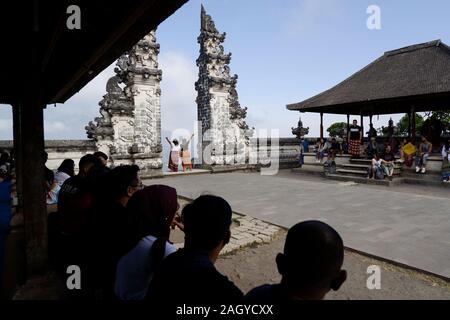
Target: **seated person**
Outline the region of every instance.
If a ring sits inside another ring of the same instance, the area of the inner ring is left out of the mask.
[[[322,163],[323,160],[324,158],[326,154],[329,159],[330,157],[330,151],[332,147],[331,140],[332,139],[328,139],[325,143],[323,143],[321,148],[319,149],[318,154],[318,162]],[[320,140],[323,142],[323,139]]]
[[[400,148],[400,162],[403,163],[409,167],[411,167],[414,161],[414,157],[413,154],[408,155],[407,156],[403,150],[403,146],[404,148],[409,143],[408,139],[405,138],[400,145],[399,150]]]
[[[182,212],[182,222],[184,226],[185,238],[185,244],[184,248],[168,256],[156,271],[150,284],[149,291],[147,297],[153,303],[158,302],[178,304],[228,304],[239,303],[243,297],[242,292],[226,277],[217,271],[214,265],[222,249],[229,241],[231,235],[230,228],[232,220],[232,211],[230,205],[222,198],[210,195],[206,195],[198,198],[190,204],[186,205]]]
[[[395,156],[389,144],[386,148],[385,152],[383,155],[381,166],[385,175],[390,179],[388,180],[392,180],[394,172],[395,166],[394,168]]]
[[[341,269],[343,264],[344,256],[344,248],[342,239],[334,229],[325,223],[317,221],[306,221],[296,225],[289,230],[287,235],[283,253],[279,253],[276,258],[278,270],[282,277],[281,283],[273,285],[263,285],[252,290],[244,297],[244,304],[279,304],[296,300],[322,300],[330,290],[338,291],[347,278],[347,272]]]
[[[372,161],[371,165],[369,169],[369,173],[368,178],[371,179],[384,179],[384,171],[382,167],[383,159],[382,160],[379,153],[376,153],[372,160]]]
[[[325,144],[323,139],[321,138],[322,139],[318,139],[315,146],[316,160],[317,163],[322,161],[324,157],[324,153],[323,155],[322,150]]]
[[[333,161],[334,161],[337,155],[338,154],[342,155],[342,149],[341,145],[337,142],[336,138],[333,137],[331,140],[331,144],[329,152],[329,159]]]
[[[116,270],[115,293],[120,299],[127,300],[140,300],[145,298],[154,271],[169,254],[173,253],[177,250],[169,241],[170,231],[177,211],[179,207],[177,200],[177,194],[175,189],[167,186],[159,185],[153,185],[136,192],[130,200],[127,206],[129,212],[137,217],[139,238],[141,239],[137,245],[129,252],[120,259]]]
[[[425,174],[426,172],[426,167],[428,159],[432,152],[432,145],[431,143],[427,141],[426,137],[422,136],[422,141],[420,145],[419,146],[415,160],[416,166],[416,173],[420,173]]]
[[[391,162],[393,162],[397,159],[395,159],[395,155],[390,145],[387,145],[385,151],[383,155],[383,160]]]

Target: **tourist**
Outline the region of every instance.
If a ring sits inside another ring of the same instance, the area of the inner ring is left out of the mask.
[[[71,159],[65,159],[58,168],[55,174],[55,179],[56,183],[60,186],[62,186],[65,181],[71,177],[75,176],[75,162]]]
[[[324,145],[325,145],[323,137],[319,139],[318,138],[315,146],[316,158],[316,162],[318,163],[322,162],[323,158],[324,158],[324,154],[322,152]]]
[[[59,193],[58,212],[61,222],[61,227],[63,232],[68,235],[76,235],[82,233],[84,230],[88,212],[92,203],[92,191],[87,179],[89,171],[98,163],[98,159],[92,155],[89,154],[82,157],[79,162],[79,170],[78,174],[66,180],[63,184]]]
[[[369,131],[367,132],[368,138],[368,139],[370,142],[372,138],[376,138],[377,136],[377,132],[375,128],[374,129],[372,122],[369,126]]]
[[[3,286],[3,280],[7,278],[4,277],[5,255],[5,250],[6,240],[9,233],[10,235],[10,224],[12,213],[11,207],[12,197],[12,185],[13,183],[11,179],[12,178],[7,169],[4,161],[0,168],[0,291]],[[6,158],[1,157],[6,161]]]
[[[263,285],[252,290],[244,297],[244,304],[280,304],[297,300],[322,300],[330,290],[337,291],[347,279],[347,272],[341,269],[343,264],[344,256],[344,250],[343,241],[339,234],[331,226],[319,221],[306,221],[293,226],[288,232],[285,243],[284,252],[277,255],[276,262],[278,270],[282,277],[281,283],[273,285]]]
[[[54,175],[53,171],[49,170],[45,172],[46,176],[45,182],[46,184],[46,201],[47,205],[53,205],[58,203],[58,198],[61,187],[57,182],[55,179],[55,175]]]
[[[90,176],[89,179],[91,179],[94,184],[97,184],[105,175],[111,171],[111,169],[107,166],[108,156],[104,153],[100,151],[96,151],[93,155],[99,160],[97,164],[94,166],[90,172]],[[96,185],[95,188],[96,189],[101,186]]]
[[[323,145],[321,149],[319,151],[319,158],[320,158],[319,162],[322,163],[324,157],[325,157],[326,154],[328,158],[330,156],[330,152],[332,148],[331,138],[329,138]],[[323,142],[323,139],[322,140]]]
[[[217,271],[214,265],[223,247],[229,242],[231,234],[232,211],[230,205],[222,198],[210,195],[206,195],[198,198],[190,204],[186,205],[182,212],[182,220],[184,224],[185,240],[184,248],[168,256],[163,262],[161,266],[155,273],[149,288],[148,299],[154,302],[198,304],[222,304],[239,303],[243,296],[241,291],[226,277]]]
[[[191,141],[194,136],[194,134],[193,133],[189,139],[190,140],[183,139],[182,143],[181,144],[181,148],[180,155],[181,155],[183,171],[192,170],[192,163],[191,158],[190,147],[189,146]]]
[[[127,207],[130,212],[137,217],[139,238],[141,239],[137,245],[129,252],[121,258],[118,264],[116,273],[115,292],[120,299],[127,300],[141,300],[145,298],[154,271],[161,263],[164,258],[177,250],[169,241],[170,231],[177,211],[179,207],[177,200],[177,195],[176,190],[170,187],[161,185],[154,185],[145,188],[135,193],[128,203]]]
[[[416,173],[420,173],[425,174],[426,172],[426,168],[427,162],[429,157],[432,152],[432,143],[428,142],[425,136],[422,136],[422,139],[418,149],[417,154],[415,159],[416,167]]]
[[[173,172],[178,172],[179,165],[181,160],[180,159],[180,154],[181,148],[177,139],[174,139],[172,142],[166,137],[167,142],[169,143],[171,148],[170,150],[169,161],[169,166],[168,164],[169,169]]]
[[[349,150],[348,150],[352,158],[358,158],[360,154],[360,147],[362,140],[362,130],[360,126],[358,126],[358,123],[356,119],[355,119],[350,127],[350,130],[348,134],[349,146],[348,145]]]
[[[373,158],[369,170],[368,178],[371,179],[376,179],[383,180],[384,178],[384,171],[382,167],[383,160],[381,158],[379,153],[376,153]]]
[[[373,159],[374,156],[377,152],[378,148],[378,144],[375,137],[372,137],[369,142],[368,147],[367,145],[366,151],[368,159]]]
[[[104,153],[100,151],[97,151],[96,153],[95,151],[93,155],[99,159],[101,165],[106,167],[108,162],[108,156]]]
[[[2,170],[6,173],[9,174],[11,171],[11,165],[12,167],[11,161],[12,163],[10,155],[5,151],[3,151],[0,156],[0,170]]]
[[[88,179],[89,171],[98,163],[98,159],[91,154],[87,154],[80,159],[79,164],[79,170],[78,174],[66,180],[61,187],[59,194],[56,213],[49,214],[48,220],[49,226],[49,240],[50,260],[65,283],[67,277],[66,268],[71,265],[76,265],[86,271],[86,250],[89,246],[86,239],[89,215],[93,201],[93,195],[92,186]],[[75,290],[69,292],[69,297],[73,298],[84,295],[84,291]],[[85,288],[85,283],[86,277],[82,277],[82,287]]]
[[[400,145],[400,162],[405,164],[406,166],[410,167],[413,165],[414,161],[414,154],[412,153],[407,155],[404,150],[405,146],[407,146],[410,142],[405,137]]]
[[[135,165],[123,165],[113,169],[105,176],[101,178],[104,191],[102,198],[95,200],[91,214],[89,238],[91,244],[90,269],[93,273],[93,279],[97,282],[91,284],[99,289],[99,294],[106,300],[115,299],[114,287],[117,265],[120,258],[134,248],[140,239],[137,230],[137,224],[136,217],[127,209],[127,205],[132,196],[143,187],[142,183],[139,177],[139,167]]]
[[[441,150],[442,160],[443,158],[442,165],[442,178],[444,182],[450,183],[450,138],[448,138]]]
[[[342,155],[342,151],[343,152],[341,144],[333,137],[331,140],[331,147],[329,152],[330,156],[330,159],[334,161],[337,155],[337,154]]]
[[[395,156],[393,151],[392,150],[390,145],[387,145],[384,153],[383,154],[381,166],[385,174],[388,178],[390,180],[392,180],[394,175],[395,167],[394,163],[395,161]]]

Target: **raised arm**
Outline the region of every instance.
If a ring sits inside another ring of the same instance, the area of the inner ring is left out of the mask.
[[[187,144],[189,144],[193,138],[194,137],[194,133],[193,133],[187,142]]]
[[[172,146],[172,142],[167,138],[169,137],[166,137],[167,142],[171,145],[169,146]]]

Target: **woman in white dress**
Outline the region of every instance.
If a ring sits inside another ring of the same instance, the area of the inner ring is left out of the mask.
[[[178,172],[179,165],[181,164],[181,160],[180,155],[181,147],[178,141],[179,140],[174,139],[172,142],[166,137],[167,142],[170,144],[171,148],[169,159],[169,166],[168,164],[169,169],[173,172]]]

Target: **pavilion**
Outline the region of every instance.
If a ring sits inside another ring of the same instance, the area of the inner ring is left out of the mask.
[[[28,275],[44,272],[47,268],[47,215],[44,194],[44,130],[43,109],[49,104],[64,103],[126,51],[188,1],[186,0],[133,0],[117,2],[102,0],[91,1],[75,0],[46,1],[42,0],[19,1],[3,3],[0,15],[0,37],[2,45],[0,56],[2,62],[2,77],[0,77],[0,103],[12,105],[13,115],[14,147],[16,163],[18,207],[24,218],[26,269]],[[81,28],[72,30],[67,27],[66,22],[70,15],[68,8],[72,5],[78,5],[81,13]]]
[[[409,136],[416,137],[415,116],[417,112],[444,110],[450,110],[450,47],[438,40],[427,43],[418,44],[387,52],[381,57],[336,86],[302,102],[287,105],[287,109],[305,112],[320,113],[321,122],[320,127],[320,137],[324,138],[323,125],[323,117],[324,113],[347,115],[347,128],[350,121],[350,115],[360,115],[362,128],[364,123],[364,117],[368,115],[371,125],[373,115],[404,113],[409,114]]]

